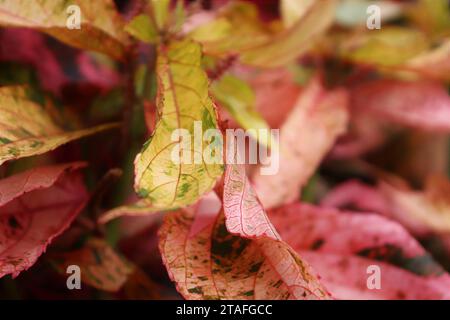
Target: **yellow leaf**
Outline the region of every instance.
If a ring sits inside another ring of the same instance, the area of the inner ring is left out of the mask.
[[[447,0],[418,0],[411,4],[410,8],[407,12],[408,16],[423,30],[432,36],[450,35],[450,9]]]
[[[186,130],[195,139],[203,140],[202,135],[209,129],[217,129],[216,111],[208,92],[208,80],[205,72],[201,67],[201,50],[199,45],[191,41],[173,41],[167,46],[161,46],[158,51],[157,66],[158,85],[157,104],[160,116],[153,135],[137,156],[135,162],[135,189],[140,196],[148,199],[154,208],[160,209],[169,209],[192,204],[201,196],[212,189],[217,179],[223,172],[223,163],[205,163],[205,157],[215,158],[214,149],[209,146],[220,141],[203,141],[202,146],[190,141],[189,148],[179,139],[172,139],[172,135],[176,129]],[[173,154],[177,153],[177,146],[183,158],[178,160],[174,159]],[[186,154],[191,161],[183,161]],[[199,131],[194,129],[200,124]]]
[[[238,54],[243,50],[268,41],[270,36],[264,28],[264,26],[259,19],[257,8],[253,4],[236,1],[238,2],[231,3],[218,13],[217,19],[211,21],[199,26],[190,33],[193,39],[202,43],[204,52],[211,55],[218,56],[230,54]]]
[[[243,63],[259,67],[275,67],[285,65],[294,60],[309,49],[319,37],[332,23],[334,18],[337,1],[333,0],[323,0],[321,1],[316,1],[309,9],[291,28],[284,30],[269,39],[269,41],[246,50],[241,54],[240,58]]]
[[[131,22],[126,25],[125,30],[127,32],[136,38],[144,42],[151,43],[156,43],[158,37],[158,33],[149,16],[144,14],[136,16]]]
[[[169,10],[170,0],[150,0],[152,7],[153,13],[158,30],[164,30],[166,26],[166,24],[168,20]]]
[[[285,27],[290,27],[304,15],[314,2],[314,0],[304,0],[300,1],[296,0],[280,0],[280,10],[282,17],[283,23]]]
[[[232,36],[233,27],[229,21],[225,18],[221,17],[221,18],[216,19],[209,22],[201,25],[188,34],[189,37],[196,41],[201,42],[210,42],[219,40],[220,41],[226,37]]]
[[[96,1],[84,0],[69,0],[65,1],[53,0],[30,1],[28,0],[0,0],[0,26],[13,27],[24,27],[37,29],[48,34],[69,45],[83,49],[97,51],[108,55],[119,60],[123,55],[125,46],[127,42],[126,34],[123,31],[123,22],[116,10],[113,1],[109,0],[100,0]],[[81,20],[80,29],[69,29],[67,24],[73,22],[71,19],[76,17],[77,12],[69,10],[75,5],[79,7],[79,11]]]
[[[262,117],[255,109],[255,95],[250,86],[244,81],[231,75],[225,75],[214,83],[211,87],[212,92],[214,96],[230,113],[244,129],[254,129],[249,131],[250,135],[264,145],[269,147],[271,138],[269,136],[270,128],[266,122]],[[265,129],[261,131],[256,131],[260,129]]]
[[[154,209],[149,202],[143,199],[132,204],[120,206],[112,209],[108,211],[101,215],[98,221],[103,224],[109,222],[109,221],[122,216],[134,216],[145,215],[158,212],[161,210]]]
[[[25,89],[22,87],[4,87],[0,89],[0,165],[6,161],[41,154],[52,150],[66,143],[97,132],[115,127],[117,127],[117,124],[108,124],[86,129],[69,132],[64,131],[54,123],[50,116],[45,111],[42,107],[27,98]]]
[[[388,66],[399,65],[416,56],[425,51],[428,47],[428,43],[423,33],[419,31],[412,29],[397,27],[384,27],[379,30],[373,30],[363,33],[356,34],[347,41],[341,48],[341,56],[358,63],[375,64],[373,65]]]

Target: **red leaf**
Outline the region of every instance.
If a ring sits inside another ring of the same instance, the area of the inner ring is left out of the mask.
[[[450,132],[450,98],[447,92],[443,86],[437,83],[421,81],[412,82],[382,79],[358,86],[352,91],[351,98],[352,107],[358,110],[364,110],[384,119],[403,125],[416,128],[433,131],[439,131]]]
[[[62,165],[45,167],[33,169],[2,180],[0,184],[0,277],[10,273],[15,277],[21,272],[31,267],[53,239],[64,231],[83,208],[87,200],[87,193],[85,189],[81,174],[73,171],[82,167],[82,162]]]

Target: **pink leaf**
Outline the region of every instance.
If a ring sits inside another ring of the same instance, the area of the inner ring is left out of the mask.
[[[441,284],[439,279],[429,279],[421,277],[386,263],[355,256],[346,256],[335,254],[328,254],[310,251],[302,251],[301,254],[319,273],[323,282],[335,297],[340,299],[371,300],[377,299],[382,300],[412,300],[435,299],[450,299],[450,293],[448,284]],[[369,266],[376,266],[380,268],[380,289],[368,289],[368,278],[371,274],[368,271]]]
[[[279,231],[282,238],[290,245],[317,270],[334,296],[341,299],[382,299],[441,298],[450,296],[450,277],[400,224],[377,215],[344,212],[329,208],[321,208],[310,205],[297,203],[279,208],[270,212],[271,219]],[[369,290],[367,286],[368,273],[366,268],[371,265],[381,267],[382,290]]]
[[[357,110],[369,112],[383,119],[407,126],[426,130],[450,132],[450,98],[447,92],[443,86],[437,83],[421,81],[412,82],[382,79],[358,86],[352,90],[351,99],[351,106]]]
[[[345,132],[348,120],[347,99],[347,93],[341,90],[326,92],[316,77],[311,82],[302,94],[282,127],[280,132],[279,169],[275,175],[262,175],[258,170],[253,178],[256,191],[265,208],[275,207],[296,200],[300,192],[300,188],[305,184],[318,167],[326,153],[330,150],[338,136]]]
[[[53,239],[64,231],[83,208],[87,200],[87,195],[81,174],[73,171],[83,166],[80,162],[64,165],[36,168],[0,181],[1,208],[0,215],[0,277],[10,273],[15,277],[21,272],[31,267]]]
[[[227,228],[230,233],[242,236],[248,238],[258,238],[262,236],[266,236],[273,239],[279,239],[278,234],[272,225],[247,178],[244,165],[231,164],[226,166],[224,185],[223,202]]]

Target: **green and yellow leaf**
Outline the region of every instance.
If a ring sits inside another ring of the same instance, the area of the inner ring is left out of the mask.
[[[156,43],[158,39],[158,32],[156,29],[149,16],[145,14],[141,14],[132,19],[125,27],[125,31],[136,38],[144,42],[151,43]]]
[[[53,150],[61,145],[94,133],[112,128],[117,126],[117,124],[110,124],[102,125],[91,128],[68,132],[57,126],[48,113],[38,104],[28,99],[25,88],[23,87],[2,87],[0,90],[0,165],[7,161],[41,154]]]
[[[399,27],[385,27],[379,30],[372,30],[369,32],[357,33],[345,42],[341,47],[340,53],[341,57],[348,59],[354,62],[359,63],[381,66],[392,66],[399,65],[426,51],[429,46],[428,42],[424,34],[417,30]]]
[[[135,188],[140,197],[148,199],[154,208],[162,210],[186,206],[196,202],[198,198],[212,189],[216,181],[223,173],[223,163],[206,164],[204,158],[206,156],[223,159],[214,153],[215,148],[210,148],[210,144],[220,142],[211,140],[199,146],[191,142],[188,148],[181,139],[172,140],[172,135],[176,129],[184,129],[194,138],[194,132],[195,122],[199,121],[201,127],[200,133],[195,133],[200,136],[209,129],[218,129],[215,108],[208,91],[208,80],[205,72],[201,67],[201,50],[200,45],[188,40],[171,42],[168,46],[161,46],[158,51],[157,66],[158,86],[157,103],[159,115],[159,120],[153,135],[137,156],[135,162]],[[179,154],[188,156],[191,161],[175,161],[172,155],[178,148]],[[202,136],[196,138],[202,139]]]
[[[221,103],[222,106],[226,108],[237,122],[245,129],[249,130],[250,135],[264,145],[269,147],[271,138],[267,135],[270,131],[270,127],[260,114],[255,109],[255,103],[256,97],[251,87],[244,81],[234,76],[227,74],[222,77],[211,85],[211,90],[216,100]]]

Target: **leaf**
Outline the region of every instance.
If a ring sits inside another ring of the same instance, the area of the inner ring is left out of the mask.
[[[52,119],[42,107],[34,102],[28,99],[25,88],[21,87],[2,87],[0,90],[0,165],[7,161],[40,154],[53,150],[61,145],[80,138],[105,130],[117,127],[117,124],[108,124],[86,129],[69,132],[64,131],[54,123]]]
[[[119,290],[126,282],[129,276],[133,273],[133,266],[124,258],[118,254],[103,240],[99,238],[90,238],[82,248],[74,251],[57,254],[52,257],[52,261],[54,265],[60,273],[65,274],[68,266],[73,265],[79,266],[81,271],[81,281],[93,287],[104,291],[115,292]]]
[[[262,175],[258,170],[253,177],[255,189],[265,208],[273,207],[296,200],[299,196],[301,187],[305,184],[315,171],[325,155],[331,148],[338,136],[345,132],[348,120],[347,101],[347,95],[345,91],[339,90],[328,92],[322,87],[317,78],[310,82],[298,99],[295,106],[282,126],[280,131],[279,170],[273,175]]]
[[[207,42],[219,41],[224,38],[230,36],[232,32],[232,25],[226,18],[222,17],[208,22],[201,25],[190,32],[188,36],[194,40],[202,43]]]
[[[247,178],[244,165],[228,164],[226,167],[224,182],[223,201],[223,205],[227,230],[231,233],[246,238],[259,238],[263,236],[276,240],[280,240],[280,238],[274,227],[273,227]]]
[[[283,23],[286,28],[288,28],[295,24],[310,8],[314,2],[314,0],[305,0],[301,1],[293,0],[280,0],[280,10],[282,17]]]
[[[450,277],[402,226],[383,217],[372,214],[359,214],[355,212],[344,212],[329,208],[322,208],[310,205],[295,203],[270,212],[271,219],[285,241],[310,262],[314,268],[319,269],[321,275],[335,297],[341,299],[382,299],[441,298],[450,294],[448,287]],[[367,286],[368,275],[367,268],[374,265],[381,267],[381,290],[370,290]]]
[[[150,0],[156,25],[159,31],[160,30],[165,30],[168,19],[169,11],[170,0]]]
[[[369,64],[380,66],[392,66],[399,65],[424,52],[428,49],[428,42],[424,34],[417,30],[406,28],[387,26],[379,30],[370,30],[363,33],[359,32],[356,33],[341,44],[339,51],[342,58],[348,59],[356,63]]]
[[[324,208],[306,204],[294,203],[269,212],[269,217],[279,231],[281,236],[297,253],[306,250],[344,255],[355,255],[364,256],[379,261],[384,261],[400,267],[418,275],[427,276],[442,277],[442,281],[450,281],[450,277],[446,274],[442,268],[400,224],[379,215],[368,213],[342,211],[332,208]]]
[[[249,130],[249,134],[260,142],[263,146],[269,146],[271,140],[269,135],[270,129],[267,123],[255,109],[255,95],[250,86],[244,81],[229,74],[223,76],[211,86],[211,90],[216,100],[222,104],[230,113],[242,127]]]
[[[134,272],[128,276],[127,280],[123,286],[122,290],[124,295],[126,299],[135,300],[157,300],[161,299],[161,290],[160,286],[149,278],[145,272],[133,265],[134,269]]]
[[[407,228],[410,232],[422,236],[431,233],[447,233],[450,229],[450,199],[448,196],[450,188],[450,182],[446,178],[438,176],[429,176],[424,190],[417,191],[411,190],[405,181],[395,175],[395,184],[391,181],[381,181],[378,187],[369,186],[355,181],[347,182],[337,186],[322,200],[322,204],[326,206],[341,207],[350,206],[362,210],[376,212],[398,221]]]
[[[435,36],[448,35],[448,31],[450,27],[450,10],[448,6],[448,2],[445,0],[418,0],[411,4],[411,5],[406,12],[409,18],[419,27],[426,32],[431,36]]]
[[[353,256],[344,256],[333,254],[326,254],[307,251],[303,251],[302,254],[311,265],[320,272],[322,281],[336,298],[346,300],[350,299],[359,300],[433,300],[450,299],[450,294],[447,285],[443,285],[437,280],[423,278],[391,265],[381,262],[375,262],[369,259]],[[381,289],[369,289],[367,283],[369,274],[367,272],[368,268],[375,265],[381,269]]]
[[[309,269],[306,263],[301,260],[285,243],[265,237],[253,240],[246,239],[229,234],[226,229],[223,214],[213,212],[205,217],[200,217],[183,210],[166,215],[160,233],[160,251],[171,278],[176,284],[178,291],[187,299],[327,299],[329,295]],[[195,228],[200,219],[203,228]]]
[[[301,91],[301,87],[295,83],[295,80],[292,73],[287,71],[285,67],[278,69],[269,69],[259,73],[256,76],[249,79],[251,86],[255,93],[256,97],[255,105],[258,112],[262,114],[263,118],[267,121],[271,128],[280,128],[286,119],[296,102]]]
[[[65,1],[47,0],[39,1],[17,0],[0,0],[0,25],[7,27],[24,27],[37,29],[50,35],[67,44],[78,48],[96,51],[106,54],[117,59],[121,59],[124,53],[125,47],[127,43],[126,35],[123,31],[123,22],[116,10],[113,1],[107,0],[102,0],[93,2],[88,0],[71,0]],[[75,5],[79,6],[81,14],[81,29],[69,29],[66,25],[68,22],[70,13],[67,11],[70,5]]]
[[[204,159],[205,155],[213,157],[214,148],[207,149],[205,143],[194,151],[195,146],[191,142],[191,149],[187,150],[179,140],[173,141],[171,136],[175,129],[186,129],[194,137],[194,121],[201,121],[201,136],[207,129],[218,129],[215,107],[208,94],[208,79],[201,67],[201,53],[199,44],[186,40],[173,42],[167,47],[163,46],[159,48],[157,64],[158,86],[157,103],[160,116],[153,135],[137,156],[135,162],[135,188],[139,196],[146,198],[155,209],[169,209],[189,205],[195,202],[200,197],[212,189],[216,181],[223,173],[223,165],[219,163],[207,164]],[[172,159],[172,152],[178,144],[182,153],[190,155],[191,164],[177,163]],[[194,162],[197,157],[199,164]]]
[[[9,273],[15,277],[21,272],[31,267],[45,250],[52,240],[65,230],[84,207],[88,197],[80,174],[72,171],[76,170],[83,166],[82,162],[69,164],[37,168],[0,180],[0,242],[0,278]]]
[[[240,58],[243,63],[264,68],[281,66],[293,61],[308,50],[314,43],[326,30],[333,22],[337,2],[333,0],[324,0],[322,1],[316,1],[304,15],[301,19],[300,19],[290,28],[282,31],[265,43],[253,47],[242,52]]]
[[[450,81],[450,39],[448,39],[439,46],[431,50],[417,56],[407,61],[402,67],[409,71],[413,71],[418,73],[426,77],[433,79]]]
[[[436,176],[432,176],[427,179],[425,190],[421,191],[405,190],[399,188],[389,183],[381,183],[380,188],[382,193],[385,197],[390,205],[390,209],[393,215],[405,219],[410,223],[420,226],[437,233],[446,233],[450,232],[450,182],[447,178]]]
[[[132,204],[120,206],[107,211],[101,215],[98,221],[103,224],[109,222],[109,221],[122,216],[134,216],[145,215],[153,213],[159,212],[159,210],[155,210],[149,202],[143,199]]]
[[[131,22],[126,25],[125,30],[127,32],[136,38],[144,42],[151,43],[156,43],[158,39],[158,32],[152,22],[149,16],[144,14],[142,14],[133,18]]]
[[[239,55],[244,50],[252,47],[258,44],[266,43],[270,39],[270,35],[264,30],[264,26],[260,20],[257,8],[252,4],[240,1],[230,3],[221,10],[213,20],[210,16],[201,15],[196,15],[191,18],[191,23],[198,24],[195,20],[206,20],[206,22],[191,29],[189,34],[193,35],[194,39],[202,42],[202,47],[205,54],[209,54],[214,56]],[[205,36],[207,32],[210,36]]]
[[[352,108],[366,112],[377,116],[384,120],[388,120],[406,126],[429,131],[450,132],[450,97],[444,88],[439,83],[424,81],[417,81],[413,82],[384,79],[372,81],[358,86],[351,91],[351,100]]]

